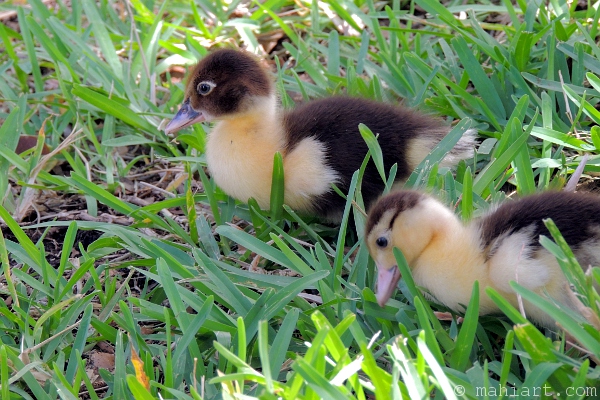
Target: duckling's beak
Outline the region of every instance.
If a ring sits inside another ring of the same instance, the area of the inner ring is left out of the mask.
[[[388,269],[384,266],[378,263],[377,264],[378,274],[376,294],[376,298],[378,303],[383,308],[387,302],[395,289],[397,284],[401,277],[400,271],[396,265],[394,265]]]
[[[191,107],[190,102],[190,98],[187,98],[182,105],[179,111],[174,117],[167,125],[164,130],[166,134],[174,133],[186,127],[195,123],[204,121],[205,117],[202,113],[195,110]]]

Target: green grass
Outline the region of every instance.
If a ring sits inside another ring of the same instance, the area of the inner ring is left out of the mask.
[[[432,312],[445,309],[427,300],[415,286],[400,253],[396,254],[403,274],[399,295],[382,309],[374,297],[374,266],[361,239],[365,217],[350,204],[362,205],[361,170],[354,175],[342,226],[333,228],[299,216],[285,206],[268,211],[230,199],[205,175],[203,151],[207,127],[198,126],[172,140],[159,129],[183,100],[183,83],[170,80],[178,65],[190,65],[207,53],[207,46],[243,45],[257,54],[281,37],[271,56],[283,102],[342,93],[407,104],[445,117],[456,128],[411,177],[408,185],[437,192],[466,219],[475,217],[511,192],[522,194],[563,186],[586,152],[590,157],[583,174],[600,172],[600,62],[598,2],[581,8],[566,1],[464,4],[457,1],[374,2],[370,0],[313,2],[278,0],[259,2],[159,1],[58,1],[50,10],[39,0],[30,0],[26,6],[0,3],[0,12],[16,10],[15,18],[0,27],[0,120],[0,217],[4,222],[0,239],[0,399],[151,398],[188,399],[238,398],[287,399],[513,398],[581,398],[599,396],[600,334],[565,312],[557,312],[559,323],[585,350],[565,346],[564,337],[533,326],[495,292],[487,291],[507,317],[479,317],[476,289],[463,323],[439,321]],[[584,277],[564,242],[542,242],[556,256],[585,303],[598,313],[598,296],[591,283],[600,281],[600,269]],[[465,129],[477,128],[483,141],[474,159],[459,166],[455,174],[436,165]],[[14,153],[20,134],[37,135],[39,145],[22,155]],[[113,370],[92,369],[93,354],[114,352]],[[370,130],[361,128],[376,164],[381,165],[377,144]],[[275,168],[273,204],[282,204],[281,168]],[[515,291],[544,309],[552,306],[515,284]],[[144,364],[135,378],[134,351]],[[141,382],[142,369],[149,380],[149,392]],[[56,151],[43,156],[43,142]],[[99,376],[104,383],[95,388],[92,380]]]

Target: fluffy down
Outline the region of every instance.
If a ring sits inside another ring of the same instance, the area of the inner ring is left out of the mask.
[[[585,317],[596,327],[600,327],[600,321],[577,299],[555,258],[539,244],[539,235],[549,236],[542,219],[552,218],[584,269],[600,264],[600,198],[587,194],[560,192],[549,192],[506,202],[486,215],[465,225],[456,216],[452,211],[430,196],[415,191],[400,191],[381,198],[373,208],[367,221],[366,234],[367,246],[378,268],[377,299],[382,307],[392,295],[400,276],[392,251],[393,247],[398,247],[406,258],[416,284],[424,288],[439,302],[456,311],[464,311],[463,306],[468,304],[471,294],[469,290],[477,279],[480,285],[480,314],[500,312],[485,292],[485,287],[492,287],[518,308],[517,297],[509,285],[509,281],[515,281],[542,296],[547,296]],[[542,325],[554,327],[555,319],[525,301],[524,307],[527,317]]]

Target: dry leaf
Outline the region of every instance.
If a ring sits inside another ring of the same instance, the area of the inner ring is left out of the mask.
[[[145,373],[143,368],[145,363],[141,360],[132,345],[131,350],[131,360],[133,364],[135,371],[136,375],[136,379],[149,391],[150,391],[149,377]]]
[[[90,366],[95,368],[96,370],[101,368],[107,370],[111,372],[115,370],[115,355],[110,353],[94,351],[89,355]]]
[[[33,135],[20,135],[17,146],[14,153],[20,154],[24,152],[37,146],[38,137]],[[42,150],[42,154],[45,155],[50,152],[50,147],[44,144]]]

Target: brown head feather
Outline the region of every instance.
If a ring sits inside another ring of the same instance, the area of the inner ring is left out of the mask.
[[[246,52],[229,49],[223,49],[212,52],[204,58],[195,66],[190,75],[186,87],[186,99],[190,98],[190,104],[194,110],[204,112],[214,117],[232,113],[243,112],[248,105],[247,100],[253,97],[268,96],[274,91],[272,80],[266,71],[261,66],[255,57]],[[203,82],[208,82],[215,85],[212,91],[206,96],[198,92],[198,85]]]
[[[422,200],[425,195],[416,191],[401,191],[393,192],[379,199],[375,204],[369,213],[366,225],[365,233],[365,237],[368,236],[371,231],[387,211],[394,210],[395,212],[390,221],[389,228],[391,229],[396,218],[399,214],[414,207]]]

